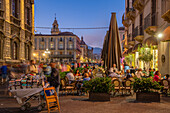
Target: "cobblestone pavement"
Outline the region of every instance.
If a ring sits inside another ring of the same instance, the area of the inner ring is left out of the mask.
[[[60,99],[61,113],[170,113],[170,97],[161,97],[161,102],[159,103],[139,103],[135,102],[135,96],[116,97],[112,97],[110,102],[94,102],[88,101],[88,96],[72,96],[68,95],[70,96],[61,96]],[[34,101],[30,102],[32,103],[32,107],[28,110],[24,112],[20,110],[20,107],[14,98],[10,97],[5,97],[1,96],[0,99],[0,113],[30,113],[30,112],[34,113],[38,113],[38,112],[36,108],[37,103]],[[46,110],[39,112],[42,113],[47,113],[47,109],[44,109]],[[55,113],[57,112],[53,112],[51,113]]]

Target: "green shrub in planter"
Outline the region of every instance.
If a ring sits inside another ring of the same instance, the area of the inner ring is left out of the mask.
[[[83,69],[84,70],[86,68],[80,68],[82,67],[75,69],[73,71],[75,74],[77,69],[78,69],[81,74]]]
[[[135,78],[135,80],[133,84],[134,93],[135,92],[144,92],[142,93],[154,92],[156,89],[157,91],[160,90],[162,88],[164,88],[157,82],[153,81],[153,79],[151,78],[146,78],[138,79],[140,78]]]
[[[111,82],[111,79],[107,77],[106,78],[102,77],[104,78],[97,78],[93,79],[90,81],[85,81],[83,87],[85,87],[85,90],[93,93],[111,93],[109,92],[114,91],[114,86]]]

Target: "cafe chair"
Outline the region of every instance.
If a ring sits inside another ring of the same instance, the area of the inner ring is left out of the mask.
[[[74,95],[74,91],[75,87],[71,85],[70,84],[69,86],[63,78],[61,81],[62,88],[62,92],[63,90],[66,96],[67,96],[68,91],[69,92],[73,92],[73,96]],[[62,93],[63,95],[63,92]]]
[[[163,79],[161,82],[162,82],[163,90],[163,92],[165,92],[166,97],[168,92],[169,86],[169,81],[167,79]]]
[[[58,110],[60,113],[60,107],[58,98],[57,93],[55,89],[55,87],[51,87],[49,88],[44,88],[44,92],[47,106],[48,110],[48,113],[50,113],[51,110]]]
[[[121,89],[120,85],[120,81],[118,79],[114,79],[112,82],[113,85],[114,83],[114,88],[115,90],[113,94],[115,96],[116,93],[118,92],[118,94]]]

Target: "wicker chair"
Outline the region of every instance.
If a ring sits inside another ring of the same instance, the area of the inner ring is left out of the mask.
[[[169,81],[167,79],[163,79],[161,82],[164,87],[163,88],[163,92],[165,92],[166,97],[168,92],[169,86]]]
[[[116,92],[118,92],[118,94],[121,89],[120,85],[120,81],[118,79],[114,79],[112,82],[113,85],[114,83],[114,86],[115,90],[113,94],[115,97]]]
[[[131,80],[127,79],[125,82],[123,89],[125,89],[126,95],[128,91],[130,94],[131,95],[132,95],[131,90]]]

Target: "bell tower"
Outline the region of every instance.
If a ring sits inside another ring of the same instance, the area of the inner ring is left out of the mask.
[[[53,26],[51,30],[51,34],[59,34],[59,32],[60,32],[58,27],[58,23],[56,19],[56,13],[55,15],[55,19],[52,25]]]

